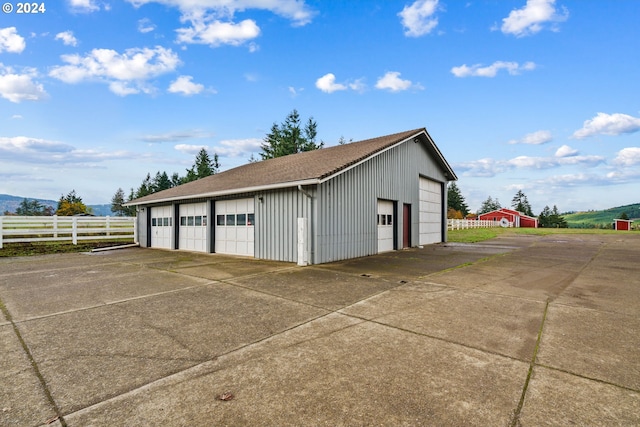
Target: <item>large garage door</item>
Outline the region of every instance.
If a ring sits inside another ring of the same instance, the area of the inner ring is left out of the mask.
[[[158,248],[173,249],[171,246],[171,236],[173,231],[172,216],[172,207],[170,204],[169,206],[151,207],[151,247]]]
[[[207,215],[206,202],[201,203],[184,204],[179,207],[180,216],[179,229],[179,249],[206,252],[207,236]]]
[[[420,177],[419,190],[419,218],[419,245],[427,244],[442,242],[442,184],[428,179]]]
[[[378,245],[378,253],[392,251],[394,250],[394,215],[393,208],[394,206],[392,201],[378,200],[377,219]]]
[[[216,218],[215,233],[215,252],[219,253],[254,256],[254,227],[255,223],[254,202],[253,198],[244,199],[217,201],[215,203]]]

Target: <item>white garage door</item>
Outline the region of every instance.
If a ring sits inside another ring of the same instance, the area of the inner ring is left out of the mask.
[[[420,177],[419,190],[419,245],[434,243],[442,242],[442,184],[428,179]]]
[[[394,228],[393,201],[378,200],[377,219],[378,243],[378,253],[392,251],[394,250]]]
[[[151,207],[151,248],[159,248],[172,249],[171,244],[171,238],[173,230],[172,217],[172,205],[167,206],[155,207]]]
[[[243,199],[219,201],[215,202],[216,219],[215,232],[215,252],[219,253],[254,256],[254,227],[255,223],[254,202],[254,198]]]
[[[206,252],[207,236],[207,221],[208,223],[206,202],[201,203],[181,204],[179,208],[179,249]]]

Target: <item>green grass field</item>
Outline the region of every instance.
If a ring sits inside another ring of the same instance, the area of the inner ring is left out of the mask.
[[[621,233],[623,232],[604,229],[561,229],[539,228],[501,228],[476,229],[452,230],[448,231],[448,241],[462,243],[471,243],[478,242],[494,238],[500,235],[516,234],[533,235],[568,234],[612,234]],[[631,231],[626,233],[634,233],[637,231]]]

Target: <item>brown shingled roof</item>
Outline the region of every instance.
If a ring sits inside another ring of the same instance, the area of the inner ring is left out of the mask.
[[[316,183],[397,143],[426,132],[424,128],[389,135],[370,139],[286,156],[247,164],[201,179],[139,198],[127,203],[134,205],[192,198],[244,192],[261,189],[284,187],[291,185]],[[451,169],[442,157],[446,170]]]

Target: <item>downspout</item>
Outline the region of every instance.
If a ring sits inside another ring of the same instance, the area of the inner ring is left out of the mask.
[[[307,262],[309,264],[314,264],[314,258],[315,252],[312,250],[314,242],[314,235],[315,225],[313,219],[313,208],[314,210],[313,201],[313,197],[310,193],[303,189],[301,184],[298,184],[297,188],[299,192],[308,197],[310,201],[310,205],[308,222],[309,232],[307,233],[308,237],[310,235],[309,241],[306,248],[308,257]]]

